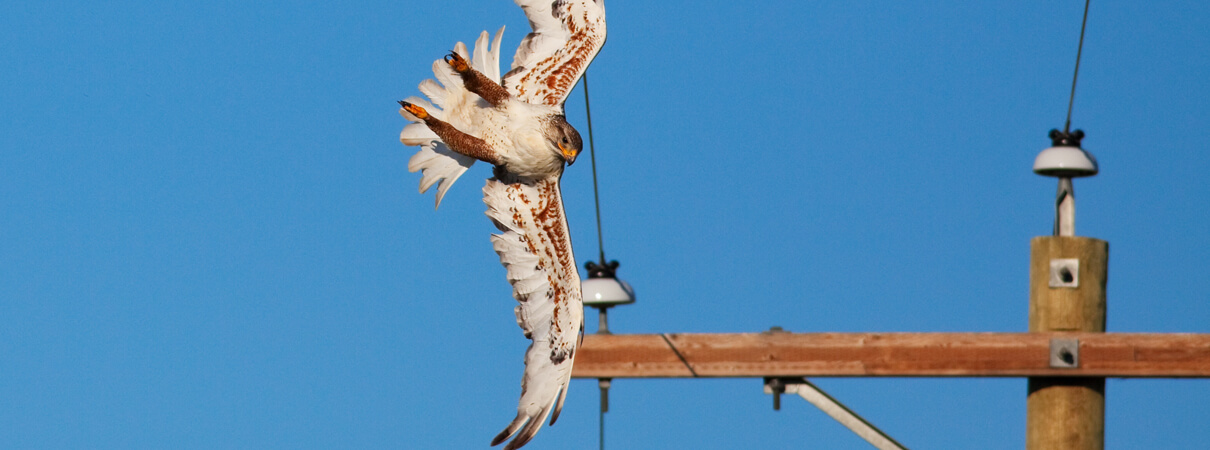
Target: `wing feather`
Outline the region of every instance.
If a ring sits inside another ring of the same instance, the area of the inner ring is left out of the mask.
[[[557,418],[569,382],[576,349],[582,332],[583,310],[579,275],[577,271],[562,203],[558,175],[535,181],[520,181],[499,170],[496,178],[489,179],[484,189],[484,200],[488,207],[487,215],[502,233],[492,237],[493,245],[500,257],[518,304],[515,311],[520,327],[532,341],[526,353],[521,396],[516,417],[492,442],[493,446],[516,435],[504,449],[511,450],[520,447],[532,439],[548,416],[554,411],[552,422]]]
[[[605,42],[606,36],[605,13],[602,0],[515,0],[516,4],[522,8],[533,29],[523,40],[515,54],[511,70],[503,77],[503,84],[513,96],[530,103],[560,106]]]

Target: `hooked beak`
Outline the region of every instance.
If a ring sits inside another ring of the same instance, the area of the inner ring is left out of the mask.
[[[572,165],[576,159],[578,155],[579,151],[569,147],[564,146],[562,143],[557,143],[558,147],[562,154],[565,161],[567,162],[568,166]]]

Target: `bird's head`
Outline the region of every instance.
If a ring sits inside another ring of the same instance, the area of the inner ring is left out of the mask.
[[[548,129],[545,134],[552,149],[558,152],[560,156],[569,166],[573,164],[582,149],[582,140],[577,130],[568,123],[564,115],[555,115],[549,123]]]

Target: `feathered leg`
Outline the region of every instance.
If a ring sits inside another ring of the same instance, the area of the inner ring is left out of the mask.
[[[468,62],[456,52],[452,52],[443,59],[460,75],[466,90],[476,94],[494,106],[499,106],[510,97],[506,89],[470,66]]]
[[[403,101],[398,101],[405,111],[424,123],[431,130],[453,151],[494,165],[499,165],[503,162],[497,152],[483,139],[464,133],[448,123],[432,116],[422,107]]]

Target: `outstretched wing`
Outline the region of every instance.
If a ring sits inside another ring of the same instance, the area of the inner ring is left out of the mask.
[[[413,117],[401,108],[400,113],[412,123],[404,127],[400,137],[402,144],[422,147],[409,161],[408,166],[410,172],[422,171],[419,192],[424,193],[436,183],[437,187],[436,202],[438,208],[445,193],[464,172],[475,163],[475,159],[452,151],[444,142],[422,122]],[[420,84],[419,88],[433,103],[411,96],[407,101],[425,108],[433,116],[446,121],[462,130],[472,129],[477,110],[489,106],[476,95],[466,90],[460,77],[442,60],[436,60],[432,66],[436,80],[428,79]],[[453,50],[470,61],[472,66],[493,81],[500,81],[499,56],[500,39],[504,30],[502,26],[489,46],[488,33],[484,30],[475,44],[473,55],[468,54],[465,44],[458,42]]]
[[[484,189],[484,200],[488,207],[487,214],[502,233],[492,236],[493,246],[506,270],[508,281],[512,284],[514,297],[519,303],[515,309],[517,321],[527,338],[532,340],[525,357],[526,365],[522,381],[522,391],[517,416],[491,443],[496,445],[516,434],[516,438],[504,448],[510,450],[524,446],[537,432],[553,409],[552,425],[557,419],[565,397],[576,349],[582,334],[583,312],[580,279],[576,267],[561,198],[558,175],[532,182],[520,182],[498,169],[495,178],[489,179]]]
[[[524,11],[534,31],[523,39],[514,57],[511,70],[504,75],[503,84],[513,96],[529,103],[560,107],[606,40],[604,0],[514,0]]]

